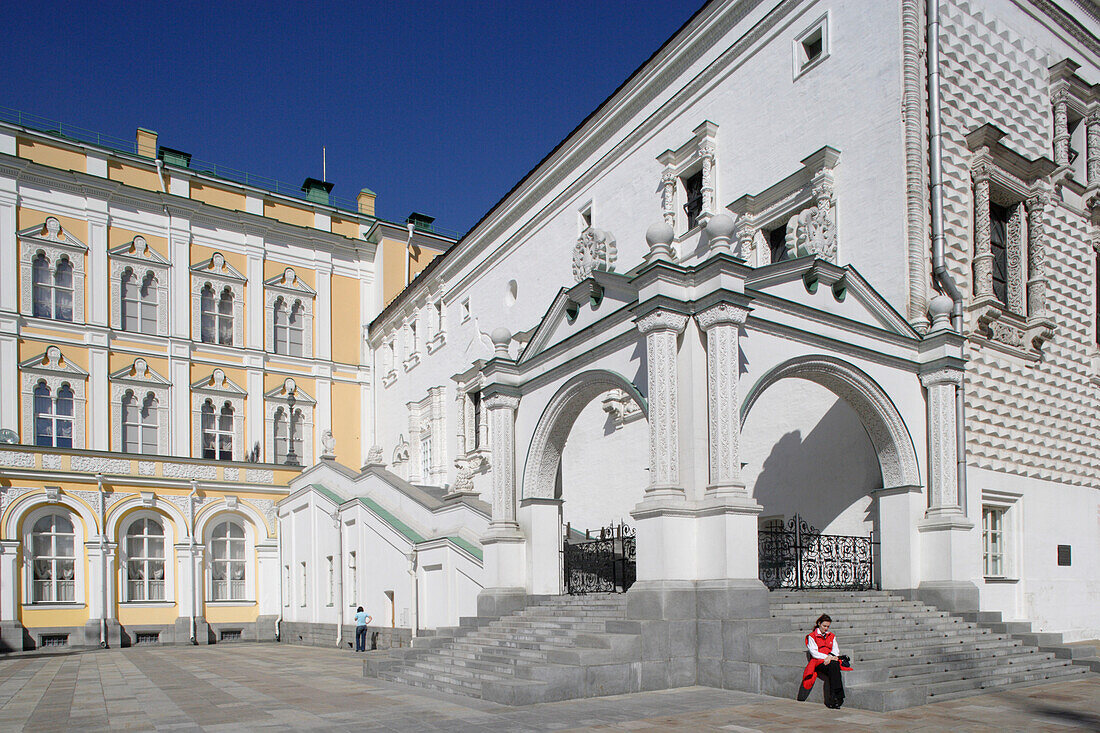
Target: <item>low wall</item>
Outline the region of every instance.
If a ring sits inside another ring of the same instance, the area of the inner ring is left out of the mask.
[[[282,621],[279,642],[312,646],[336,647],[336,628],[334,624],[322,624]],[[368,626],[367,648],[380,649],[401,648],[410,646],[412,635],[410,629],[372,626]],[[355,625],[343,625],[341,647],[354,650]]]

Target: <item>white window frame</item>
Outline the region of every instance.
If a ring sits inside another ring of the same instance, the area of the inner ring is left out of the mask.
[[[299,278],[293,268],[287,267],[281,274],[264,281],[265,315],[265,350],[275,354],[308,358],[313,357],[314,304],[317,292]],[[285,305],[287,316],[291,314],[296,304],[301,307],[301,354],[286,353],[277,349],[276,318],[276,305],[281,300]]]
[[[43,254],[50,267],[50,271],[55,274],[58,261],[66,257],[73,268],[73,315],[71,323],[79,324],[85,321],[84,293],[85,287],[85,257],[88,247],[62,227],[57,217],[49,216],[40,224],[17,232],[20,250],[20,274],[21,312],[28,317],[33,317],[33,262],[39,253]],[[51,320],[60,320],[55,318],[51,310]]]
[[[693,130],[693,137],[674,151],[669,149],[657,156],[657,161],[663,166],[659,187],[664,222],[674,229],[678,241],[701,230],[718,210],[717,125],[709,121],[705,121]],[[701,191],[702,199],[700,213],[694,226],[689,229],[687,216],[684,206],[686,202],[686,192],[684,181],[700,171],[702,175]]]
[[[830,14],[826,12],[815,20],[804,30],[795,37],[792,43],[793,80],[796,80],[821,64],[831,56],[830,23]],[[808,57],[805,45],[808,40],[820,31],[822,49],[820,54],[812,59]]]
[[[35,445],[36,429],[34,398],[34,392],[39,382],[44,382],[51,392],[51,399],[55,399],[59,389],[66,384],[72,391],[74,396],[72,438],[72,448],[81,449],[85,447],[86,422],[85,418],[87,373],[67,360],[57,345],[50,345],[43,354],[21,362],[20,367],[22,387],[22,412],[23,442],[30,445]]]
[[[1014,582],[1022,575],[1021,541],[1022,537],[1022,526],[1021,494],[985,489],[982,492],[981,568],[985,579],[992,582]],[[1002,572],[998,574],[988,574],[986,559],[988,548],[986,513],[990,510],[1000,513],[1002,521],[1000,530],[1002,534]]]
[[[204,554],[206,559],[205,588],[207,603],[231,605],[249,605],[255,603],[256,595],[255,585],[256,581],[255,574],[256,569],[255,554],[255,529],[250,521],[243,515],[232,513],[223,513],[211,519],[205,527]],[[244,598],[235,598],[215,599],[213,573],[215,561],[213,553],[214,532],[225,522],[234,522],[242,528],[244,536],[244,549],[242,562],[244,566]]]
[[[304,608],[308,606],[308,578],[307,561],[303,560],[299,562],[299,592],[300,606]]]
[[[118,330],[124,330],[128,333],[144,335],[168,336],[168,328],[169,290],[167,286],[170,262],[150,247],[144,237],[136,236],[132,241],[109,250],[110,263],[111,311],[111,328]],[[154,301],[156,309],[154,329],[134,331],[125,329],[122,316],[122,280],[127,268],[139,278],[139,288],[151,272],[155,279]]]
[[[314,455],[313,437],[314,431],[314,416],[316,401],[289,377],[279,386],[264,394],[265,429],[267,447],[265,454],[267,462],[276,463],[275,428],[275,417],[280,408],[289,417],[289,395],[292,391],[295,397],[294,410],[302,416],[301,421],[296,419],[296,429],[301,438],[301,451],[296,456],[301,466],[313,465]]]
[[[122,422],[121,427],[123,452],[145,455],[157,453],[159,440],[159,414],[161,409],[159,401],[154,393],[148,392],[144,394],[128,389],[123,393],[121,403]],[[127,409],[132,406],[136,411],[136,421],[128,420]],[[152,431],[153,440],[151,445],[146,445],[146,431]],[[132,439],[131,431],[136,432],[136,441]],[[131,444],[137,446],[132,449]],[[153,405],[149,406],[151,400]]]
[[[446,441],[441,437],[447,434],[446,429],[445,388],[441,386],[429,388],[427,396],[417,402],[410,402],[406,404],[409,414],[410,443],[415,447],[416,456],[408,466],[410,480],[415,480],[425,484],[443,487],[450,469],[446,457]],[[425,435],[441,436],[435,445],[430,445],[429,465],[425,467],[420,453],[423,449],[422,438]]]
[[[111,441],[112,451],[124,452],[122,433],[123,415],[122,402],[125,394],[132,391],[136,396],[140,395],[143,402],[147,394],[153,394],[159,405],[156,416],[157,438],[156,455],[169,455],[169,431],[170,423],[168,416],[171,383],[150,367],[144,358],[136,358],[132,365],[119,370],[109,375],[111,387]]]
[[[226,261],[222,253],[216,253],[208,259],[191,267],[192,327],[191,340],[210,346],[216,346],[220,344],[202,341],[202,320],[201,301],[203,288],[209,286],[213,289],[215,306],[219,303],[224,291],[228,289],[233,297],[232,318],[232,344],[220,346],[244,347],[245,291],[246,278]]]
[[[85,606],[84,572],[86,567],[86,555],[84,551],[85,533],[82,518],[75,510],[65,504],[47,504],[36,508],[27,514],[22,521],[22,533],[23,547],[33,549],[23,553],[24,561],[24,604],[33,607],[53,607],[76,608]],[[64,514],[71,521],[74,528],[74,602],[40,601],[35,600],[33,565],[34,558],[33,547],[33,527],[43,517],[50,514]]]
[[[137,607],[170,605],[176,602],[175,567],[174,547],[176,540],[174,522],[166,515],[152,510],[142,509],[128,515],[119,529],[118,542],[119,562],[118,560],[117,586],[121,603]],[[164,533],[164,583],[163,600],[136,600],[131,598],[128,578],[129,546],[127,539],[132,528],[138,521],[150,519],[159,522]]]
[[[335,569],[334,556],[330,555],[327,558],[327,586],[328,590],[326,607],[332,607],[335,602]]]
[[[242,460],[246,452],[244,433],[246,391],[226,377],[223,370],[219,368],[212,371],[211,376],[191,384],[192,406],[192,434],[193,438],[192,455],[202,459],[203,453],[202,408],[208,398],[215,407],[215,412],[219,415],[224,404],[228,402],[233,409],[233,437],[232,460],[238,461]]]

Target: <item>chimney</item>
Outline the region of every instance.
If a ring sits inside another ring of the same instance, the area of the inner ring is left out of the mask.
[[[327,205],[330,203],[330,193],[334,184],[319,180],[311,177],[307,177],[301,187],[302,192],[304,192],[306,200],[315,203]]]
[[[434,231],[433,223],[435,218],[424,214],[413,211],[406,219],[406,224],[412,224],[416,230],[430,232]]]
[[[154,131],[139,127],[136,132],[137,154],[144,157],[153,158],[157,158],[157,145],[158,133]]]
[[[358,209],[358,213],[369,216],[375,216],[375,209],[376,195],[374,192],[364,188],[360,192],[357,197]]]

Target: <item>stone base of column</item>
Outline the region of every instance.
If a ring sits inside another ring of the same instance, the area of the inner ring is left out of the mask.
[[[874,504],[872,511],[877,521],[875,529],[879,543],[876,572],[883,589],[909,589],[915,587],[920,571],[920,554],[914,529],[922,519],[925,512],[925,500],[921,486],[899,486],[871,491]]]
[[[480,540],[483,548],[486,589],[521,589],[524,594],[528,591],[526,573],[527,565],[526,538],[516,522],[493,522]]]
[[[182,643],[191,643],[190,632],[190,616],[184,616],[176,619],[175,624],[175,637]],[[204,618],[200,616],[196,618],[195,626],[196,644],[206,644],[211,643],[209,627]]]
[[[627,618],[638,620],[693,620],[697,618],[696,591],[696,582],[688,580],[654,580],[640,581],[634,583],[627,593]]]
[[[916,597],[923,602],[951,612],[958,613],[978,611],[980,606],[979,600],[979,589],[974,583],[967,581],[934,581],[921,583],[916,590]]]
[[[921,548],[921,581],[917,589],[920,598],[941,608],[957,612],[978,610],[978,590],[972,579],[979,576],[980,539],[974,531],[974,524],[956,507],[929,509],[917,525]]]
[[[695,559],[696,508],[685,500],[682,491],[677,495],[652,495],[647,491],[645,498],[632,510],[631,515],[635,521],[636,543],[637,581],[693,581],[698,577]]]
[[[0,652],[5,652],[22,651],[26,648],[27,632],[24,626],[19,621],[0,621]]]
[[[752,498],[743,493],[727,493],[720,495],[709,494],[699,505],[697,533],[698,578],[703,579],[737,579],[759,583],[758,517],[763,508]]]
[[[92,648],[101,646],[101,619],[90,619],[85,623],[84,630],[84,643],[86,647]],[[122,644],[121,635],[121,628],[117,619],[108,619],[106,623],[106,644],[109,648],[120,649]]]
[[[496,587],[483,589],[478,595],[477,602],[477,616],[482,619],[498,619],[506,615],[514,613],[523,609],[540,598],[529,595],[523,587],[504,588]]]
[[[770,618],[769,591],[761,581],[755,578],[737,578],[732,579],[701,580],[696,584],[697,592],[697,611],[699,619],[721,619]]]

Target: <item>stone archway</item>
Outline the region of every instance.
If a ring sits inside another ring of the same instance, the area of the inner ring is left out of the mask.
[[[540,417],[532,437],[525,464],[520,499],[553,499],[555,495],[556,478],[564,447],[571,428],[582,410],[599,395],[614,389],[622,390],[640,406],[644,416],[648,421],[648,407],[644,398],[633,384],[617,373],[602,369],[586,371],[573,377],[563,384],[551,399]]]
[[[795,378],[813,382],[829,390],[851,407],[861,420],[876,451],[882,473],[884,488],[921,485],[916,452],[912,438],[897,408],[883,389],[868,375],[860,369],[837,358],[820,355],[794,357],[773,368],[753,385],[744,399],[740,415],[742,427],[755,402],[766,389],[782,379]]]

